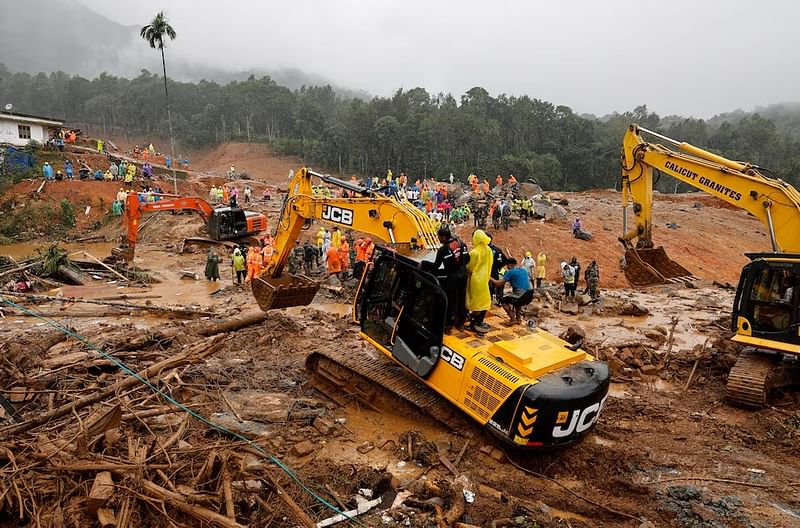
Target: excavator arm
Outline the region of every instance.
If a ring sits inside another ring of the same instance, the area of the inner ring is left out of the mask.
[[[652,248],[653,170],[657,170],[747,211],[760,220],[768,229],[774,252],[800,253],[800,239],[797,235],[800,229],[800,192],[789,184],[779,179],[766,176],[763,169],[748,163],[733,161],[683,142],[679,142],[635,125],[631,125],[625,135],[623,145],[622,170],[623,242],[630,248],[632,239],[637,239],[636,248]],[[641,132],[646,133],[676,146],[679,151],[675,151],[659,144],[644,142]],[[629,231],[627,224],[627,208],[633,202],[634,224]]]
[[[304,167],[297,170],[290,183],[288,193],[284,201],[274,237],[275,252],[258,280],[253,281],[253,293],[263,310],[309,304],[320,285],[304,276],[291,277],[283,271],[303,228],[312,220],[318,220],[371,235],[401,250],[433,250],[439,246],[435,224],[421,211],[409,202],[371,191],[342,180],[315,172]],[[359,195],[358,197],[327,197],[314,195],[312,188],[313,177]]]

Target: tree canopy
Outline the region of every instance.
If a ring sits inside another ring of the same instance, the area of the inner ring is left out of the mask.
[[[422,88],[398,89],[392,96],[367,99],[341,97],[329,86],[306,86],[294,91],[276,84],[270,77],[250,78],[221,85],[207,80],[196,83],[168,81],[176,140],[186,148],[204,147],[231,140],[269,142],[278,153],[297,155],[311,165],[346,174],[385,174],[386,170],[403,171],[413,177],[446,177],[452,172],[458,180],[473,172],[483,177],[513,173],[519,180],[533,179],[547,189],[578,190],[595,187],[608,188],[618,186],[621,142],[626,127],[632,122],[727,156],[765,166],[780,177],[796,185],[800,184],[800,110],[795,105],[782,112],[747,113],[741,112],[706,120],[676,116],[660,117],[643,106],[599,118],[574,113],[569,107],[530,97],[501,94],[494,96],[478,86],[458,97],[445,93],[431,94]],[[13,103],[19,111],[63,117],[70,123],[92,123],[109,130],[166,136],[167,121],[159,91],[163,78],[144,70],[132,80],[104,73],[91,80],[58,72],[46,74],[11,73],[0,64],[0,101]],[[669,178],[661,178],[657,186],[663,191],[686,190]]]

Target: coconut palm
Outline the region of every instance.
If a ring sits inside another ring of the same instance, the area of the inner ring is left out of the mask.
[[[165,37],[173,41],[176,37],[176,33],[173,27],[169,23],[162,10],[160,11],[149,24],[142,27],[140,32],[140,36],[149,43],[150,47],[154,49],[159,49],[161,53],[168,120],[169,128],[172,163],[173,178],[176,195],[178,193],[175,166],[175,161],[174,146],[168,90],[164,50],[165,42]]]

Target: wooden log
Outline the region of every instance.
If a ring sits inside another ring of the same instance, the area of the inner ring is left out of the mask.
[[[14,268],[9,270],[4,271],[0,273],[0,277],[19,272],[22,272],[41,263],[43,261],[40,259],[34,261]]]
[[[148,480],[142,480],[142,488],[145,494],[151,497],[162,501],[190,516],[202,522],[206,522],[222,528],[245,528],[245,525],[240,524],[235,521],[201,506],[190,504],[184,500],[182,495],[171,491],[160,486]]]
[[[207,325],[200,331],[200,335],[206,336],[210,336],[218,334],[232,332],[246,327],[264,322],[267,318],[267,314],[259,311],[250,313],[240,317],[229,319],[222,323]]]
[[[35,339],[30,338],[34,336],[30,336],[23,342],[16,342],[6,343],[5,355],[7,359],[13,363],[17,363],[24,358],[35,358],[46,353],[51,348],[66,339],[67,335],[60,331],[56,330],[48,330],[45,334]]]
[[[79,285],[88,285],[92,284],[93,280],[92,278],[80,272],[63,265],[58,267],[58,273]]]
[[[117,394],[140,383],[139,378],[149,379],[156,375],[158,380],[169,375],[169,370],[192,362],[215,353],[222,346],[222,338],[214,336],[188,346],[175,356],[161,361],[141,371],[135,376],[131,375],[104,389],[85,397],[59,407],[50,412],[44,413],[22,423],[0,429],[0,439],[4,439],[38,427],[51,421],[69,414]]]
[[[115,517],[114,510],[105,508],[101,508],[97,510],[97,514],[98,522],[101,528],[114,528],[118,525]]]
[[[127,282],[129,279],[115,270],[98,259],[86,251],[82,251],[83,254],[115,275],[123,280]]]
[[[111,472],[107,471],[102,471],[96,475],[87,500],[87,508],[91,514],[95,514],[106,502],[114,494],[114,484]]]

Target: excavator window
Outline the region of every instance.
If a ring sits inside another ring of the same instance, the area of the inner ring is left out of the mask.
[[[754,334],[765,333],[786,332],[793,324],[797,324],[796,305],[797,277],[793,270],[782,267],[763,267],[754,271],[749,297],[752,313],[751,320]]]
[[[387,255],[377,260],[362,302],[362,331],[391,351],[397,360],[422,377],[428,376],[437,363],[443,334],[446,297],[440,286],[417,268]]]

